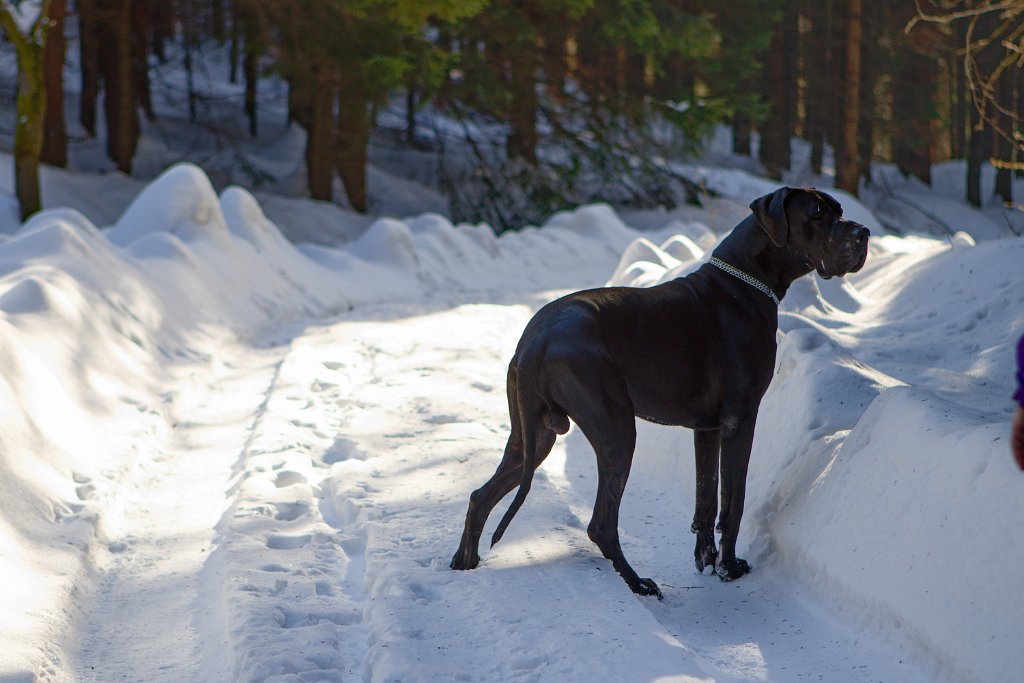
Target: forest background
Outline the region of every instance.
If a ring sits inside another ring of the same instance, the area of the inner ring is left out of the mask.
[[[288,122],[305,130],[305,193],[366,213],[368,152],[373,136],[386,137],[390,145],[430,154],[438,166],[438,183],[454,220],[487,221],[498,231],[538,222],[555,211],[592,201],[646,207],[697,199],[701,188],[674,163],[698,154],[713,125],[728,124],[735,154],[751,157],[760,172],[778,179],[790,168],[794,137],[809,143],[809,171],[854,194],[872,180],[871,162],[884,161],[928,184],[933,163],[952,158],[967,158],[966,200],[982,205],[981,166],[996,166],[995,190],[1001,201],[1014,206],[1012,175],[1024,173],[1021,94],[1024,89],[1024,0],[982,1],[734,0],[353,0],[9,0],[0,5],[0,23],[17,59],[17,115],[13,137],[18,198],[23,218],[40,209],[38,163],[67,166],[69,129],[104,139],[106,154],[120,171],[131,174],[144,119],[154,120],[153,81],[162,65],[174,62],[184,75],[179,102],[191,122],[217,129],[225,136],[258,136],[269,111],[285,110]],[[243,92],[229,126],[195,76],[218,69]],[[257,188],[267,173],[253,166],[248,183]],[[76,93],[78,109],[69,117],[65,90]],[[404,114],[381,123],[384,108]],[[270,80],[285,87],[260,89]]]

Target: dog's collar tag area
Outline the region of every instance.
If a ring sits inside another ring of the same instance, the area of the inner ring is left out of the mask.
[[[766,284],[716,257],[713,257],[707,262],[716,267],[763,292],[778,306],[780,302],[774,291]]]

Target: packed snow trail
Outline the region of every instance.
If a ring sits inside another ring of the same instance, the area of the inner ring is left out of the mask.
[[[560,441],[540,471],[528,502],[504,538],[473,572],[451,572],[446,565],[457,544],[469,493],[493,472],[508,432],[504,368],[528,317],[550,294],[497,304],[467,304],[452,300],[362,307],[337,319],[284,329],[259,348],[231,355],[220,373],[184,379],[173,398],[179,423],[167,439],[167,448],[144,459],[111,534],[110,552],[98,561],[100,582],[82,620],[75,658],[75,680],[216,681],[739,681],[923,682],[936,679],[911,667],[922,660],[901,643],[884,642],[863,623],[844,624],[770,561],[734,585],[694,572],[688,528],[691,483],[636,474],[627,489],[621,526],[626,553],[643,572],[662,583],[666,601],[634,597],[585,535],[596,480],[593,454],[576,429]]]
[[[216,524],[223,512],[232,471],[253,428],[262,415],[283,349],[230,349],[214,368],[188,368],[165,398],[165,411],[175,426],[162,445],[139,455],[133,474],[114,495],[116,503],[107,509],[103,521],[107,545],[93,557],[96,586],[91,592],[85,587],[84,621],[71,656],[76,681],[150,681],[229,680],[232,666],[220,632],[221,614],[210,594],[222,577],[211,577],[208,564]]]

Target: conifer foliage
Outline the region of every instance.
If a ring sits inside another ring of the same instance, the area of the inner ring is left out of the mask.
[[[439,180],[455,219],[487,221],[498,229],[536,223],[551,212],[596,199],[634,206],[671,205],[680,198],[696,200],[698,189],[673,162],[699,150],[704,134],[718,121],[730,124],[735,155],[752,155],[766,174],[782,179],[793,173],[833,175],[836,185],[855,193],[870,179],[870,162],[883,159],[928,183],[932,163],[953,156],[969,158],[968,196],[980,204],[979,168],[987,160],[1000,168],[996,190],[1006,202],[1013,200],[1011,175],[1024,167],[1021,94],[1024,75],[1024,0],[901,0],[889,3],[837,0],[421,0],[0,0],[0,21],[19,62],[18,117],[15,145],[19,202],[25,217],[39,208],[38,163],[66,164],[62,66],[77,49],[78,122],[87,135],[105,134],[106,152],[120,170],[131,174],[144,117],[157,117],[149,90],[155,67],[173,54],[182,57],[188,117],[201,123],[203,112],[194,74],[211,70],[209,45],[228,55],[231,82],[245,81],[239,114],[251,136],[258,136],[266,102],[257,97],[259,81],[272,76],[288,84],[288,120],[304,129],[308,195],[363,211],[372,209],[367,188],[368,157],[381,110],[404,108],[401,144],[436,154]],[[810,168],[793,168],[792,139],[808,141]]]

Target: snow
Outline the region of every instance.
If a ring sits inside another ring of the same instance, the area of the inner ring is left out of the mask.
[[[455,225],[438,213],[346,223],[344,246],[289,242],[257,197],[235,186],[218,193],[198,167],[183,163],[134,193],[127,178],[56,172],[43,179],[89,209],[50,208],[0,242],[0,406],[0,644],[0,680],[293,681],[793,681],[815,678],[840,682],[1013,681],[1024,660],[1014,642],[1024,605],[1018,586],[1024,544],[1016,527],[1024,506],[1007,445],[1014,343],[1024,327],[1024,242],[962,205],[951,224],[965,236],[888,235],[868,205],[843,195],[844,208],[875,232],[865,270],[842,280],[802,279],[782,301],[776,374],[760,411],[739,548],[755,570],[731,585],[696,573],[692,559],[693,456],[690,432],[643,423],[620,522],[624,548],[633,565],[662,585],[665,601],[633,596],[585,535],[596,484],[593,452],[577,429],[560,439],[506,536],[472,573],[449,571],[470,492],[493,472],[508,432],[504,368],[530,314],[561,291],[610,283],[647,286],[692,270],[770,182],[736,169],[693,167],[720,194],[704,208],[617,213],[605,205],[586,206],[551,217],[545,226],[495,236],[487,226]],[[294,200],[287,212],[294,226],[326,220],[321,205]],[[84,200],[107,186],[110,198]],[[929,231],[922,219],[904,232]]]
[[[24,34],[28,34],[38,20],[42,8],[42,4],[41,0],[22,0],[15,2],[8,0],[3,0],[4,9],[10,13],[20,31]]]

